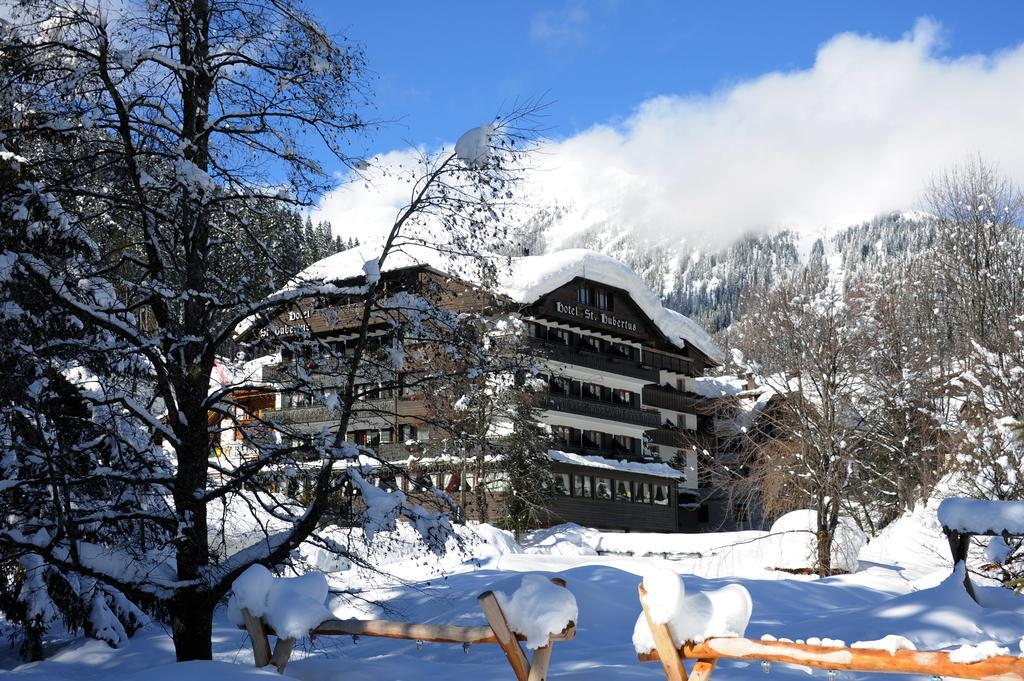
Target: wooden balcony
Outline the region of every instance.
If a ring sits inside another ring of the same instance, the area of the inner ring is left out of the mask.
[[[644,386],[642,395],[644,406],[656,407],[691,414],[713,414],[715,410],[715,404],[713,400],[694,393],[676,390],[666,386]]]
[[[656,428],[661,420],[658,414],[644,411],[640,409],[618,405],[610,403],[552,394],[544,397],[540,403],[540,408],[625,423],[650,428]]]
[[[423,395],[414,395],[397,398],[383,398],[359,401],[354,405],[352,417],[353,421],[372,416],[422,417],[427,413],[428,405]],[[264,419],[271,421],[276,421],[283,424],[305,424],[338,421],[338,414],[321,405],[312,405],[303,407],[290,407],[264,411]]]
[[[658,370],[643,366],[639,361],[616,356],[609,353],[581,351],[571,347],[533,338],[529,338],[529,349],[539,358],[630,377],[644,380],[650,382],[656,382],[658,378]]]
[[[656,370],[665,370],[681,374],[690,376],[694,375],[693,363],[691,359],[686,357],[663,353],[644,348],[643,351],[642,361],[645,366],[653,367]]]
[[[713,437],[708,434],[697,431],[683,429],[679,428],[673,429],[662,427],[648,433],[651,444],[686,449],[695,448],[699,451],[706,450],[713,455],[716,449]]]

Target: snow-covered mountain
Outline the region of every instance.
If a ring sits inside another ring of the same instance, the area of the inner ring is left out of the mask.
[[[741,295],[750,287],[765,287],[791,275],[800,265],[820,258],[850,276],[891,265],[933,246],[936,236],[934,221],[924,212],[905,212],[883,215],[864,223],[818,233],[783,231],[750,234],[726,247],[715,250],[703,250],[690,243],[674,239],[653,240],[635,235],[627,225],[598,222],[566,233],[562,228],[566,221],[572,221],[571,209],[555,207],[536,211],[522,226],[516,251],[537,254],[559,249],[577,247],[594,249],[623,261],[634,269],[651,288],[661,293],[664,304],[691,317],[714,333],[723,329],[735,320]]]

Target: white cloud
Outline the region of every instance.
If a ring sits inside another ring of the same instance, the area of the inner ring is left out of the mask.
[[[656,238],[686,239],[704,245],[724,244],[747,231],[791,227],[806,231],[846,225],[886,211],[914,208],[930,176],[977,153],[999,166],[1000,170],[1024,184],[1024,44],[996,54],[947,59],[940,51],[937,25],[923,19],[903,38],[895,41],[844,33],[822,45],[811,69],[766,74],[705,95],[663,96],[646,101],[620,126],[599,125],[545,147],[533,194],[539,203],[555,201],[574,206],[560,234],[601,221]],[[380,230],[404,195],[386,184],[374,192],[350,185],[326,197],[320,212],[342,230]],[[386,160],[409,159],[408,152],[394,152]]]
[[[590,15],[587,9],[581,4],[577,2],[572,2],[559,9],[546,9],[533,15],[530,25],[530,36],[532,40],[552,48],[569,47],[577,47],[586,41]]]

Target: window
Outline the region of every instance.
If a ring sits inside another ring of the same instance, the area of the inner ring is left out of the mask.
[[[591,383],[582,383],[582,397],[586,399],[595,400],[601,400],[601,386]]]
[[[415,394],[419,391],[417,387],[410,385],[416,381],[416,377],[402,372],[398,377],[398,386],[397,391],[399,396],[406,396]]]
[[[507,491],[509,486],[507,481],[501,474],[494,472],[484,473],[482,479],[485,491],[500,492]]]
[[[578,446],[580,441],[580,434],[579,430],[566,426],[557,425],[552,427],[552,433],[557,443],[562,446],[569,447]]]
[[[555,328],[550,328],[548,331],[548,339],[556,344],[571,345],[571,341],[573,334],[567,330]]]
[[[570,495],[570,477],[568,473],[557,473],[553,475],[554,481],[554,491],[557,495],[568,496]]]
[[[585,286],[581,286],[577,288],[577,303],[584,305],[591,305],[593,297],[593,289]]]
[[[558,376],[552,376],[549,383],[551,393],[559,395],[568,395],[570,392],[571,384],[570,379]]]
[[[602,339],[587,335],[580,335],[579,340],[579,345],[580,349],[588,351],[598,352],[602,351]]]
[[[707,504],[701,504],[698,510],[698,523],[706,524],[710,522],[710,518],[709,507]]]
[[[651,483],[644,483],[638,482],[634,484],[634,502],[647,504],[651,503]]]
[[[418,435],[416,426],[411,424],[400,424],[398,428],[400,442],[416,441]]]
[[[615,451],[622,452],[633,453],[635,439],[629,436],[617,435],[612,436]]]
[[[605,290],[599,289],[597,292],[597,305],[600,310],[612,310],[612,294]]]
[[[593,496],[592,478],[589,476],[573,475],[572,479],[573,485],[573,496],[583,498],[592,498]]]
[[[613,402],[627,406],[632,406],[634,393],[630,391],[622,389],[616,389],[612,391]]]
[[[301,392],[292,392],[290,396],[290,406],[295,407],[301,407],[310,406],[312,403],[312,396],[309,394]]]
[[[350,431],[349,435],[354,443],[358,445],[370,447],[376,447],[382,443],[390,443],[392,440],[392,432],[390,428],[385,430],[362,430]]]
[[[597,431],[585,430],[582,433],[582,444],[584,447],[597,448],[602,448],[602,433]]]
[[[656,505],[660,505],[665,506],[669,505],[670,496],[669,495],[669,486],[659,484],[654,486],[653,495],[653,503]]]
[[[607,342],[607,352],[612,355],[618,357],[631,360],[634,358],[634,350],[636,349],[631,346],[620,343]]]
[[[628,502],[632,501],[632,493],[630,481],[620,480],[615,480],[615,497],[617,501],[623,501]]]
[[[595,490],[597,499],[608,500],[612,500],[612,494],[611,479],[599,477],[595,479]]]

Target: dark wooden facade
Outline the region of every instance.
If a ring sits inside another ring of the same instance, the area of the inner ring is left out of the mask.
[[[523,307],[425,266],[385,273],[385,286],[392,290],[413,290],[444,310],[490,314],[517,314],[600,335],[614,351],[595,351],[558,345],[534,338],[528,340],[531,351],[540,358],[624,376],[646,384],[629,404],[611,404],[562,395],[542,397],[542,407],[556,412],[586,416],[638,428],[655,436],[651,441],[677,447],[683,442],[679,431],[666,432],[656,411],[647,410],[649,398],[659,407],[688,412],[700,396],[674,393],[656,387],[663,369],[682,376],[699,376],[712,361],[691,345],[682,349],[672,344],[624,290],[577,278]],[[569,492],[552,496],[547,524],[569,522],[609,530],[663,532],[677,531],[680,526],[679,497],[676,478],[622,470],[579,466],[556,461],[551,465],[554,476],[568,476]],[[323,339],[342,338],[356,328],[362,319],[363,302],[340,297],[299,300],[288,312],[261,328],[255,325],[248,333],[249,338],[312,338]],[[391,424],[387,442],[359,442],[376,447],[383,458],[398,462],[413,456],[430,460],[442,433],[432,432],[431,441],[409,447],[401,442],[402,427],[422,427],[430,421],[431,397],[426,395],[402,395],[364,400],[354,413],[354,420],[373,419]],[[289,424],[325,424],[333,418],[324,406],[309,405],[265,411],[267,418]],[[651,460],[640,452],[603,451],[577,447],[571,451],[614,459],[626,458],[639,462]],[[370,329],[388,329],[395,320],[390,311],[373,311]],[[473,495],[449,489],[452,498],[466,498],[465,517],[478,518]],[[316,360],[293,358],[306,373],[316,376]],[[607,480],[613,489],[611,498],[599,498],[599,480]],[[286,376],[292,370],[285,365],[265,371],[265,376]],[[590,496],[578,493],[576,479],[589,478]],[[491,512],[501,504],[501,493],[488,493]],[[409,475],[432,475],[430,465]],[[629,499],[618,493],[622,484],[629,490]],[[337,282],[341,287],[359,280]],[[655,489],[661,493],[655,504]]]

